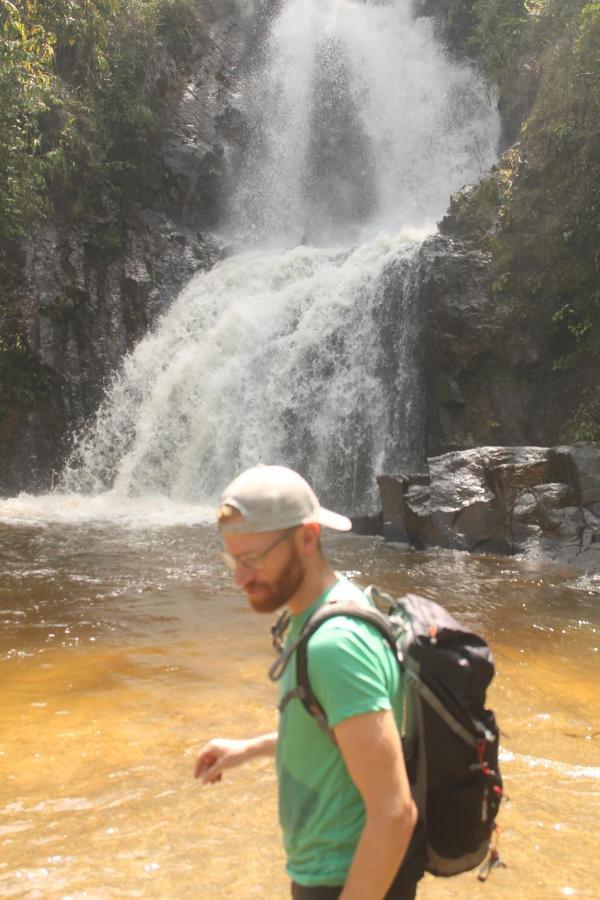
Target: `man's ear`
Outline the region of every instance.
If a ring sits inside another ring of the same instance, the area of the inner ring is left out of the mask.
[[[307,556],[311,555],[318,551],[320,546],[320,525],[317,523],[307,523],[302,526],[300,541],[300,549],[303,554]]]

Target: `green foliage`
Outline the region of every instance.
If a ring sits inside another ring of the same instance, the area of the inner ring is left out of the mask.
[[[529,19],[534,13],[531,6],[540,4],[533,0],[417,0],[416,7],[418,13],[436,17],[441,26],[445,41],[454,53],[477,61],[485,75],[496,84],[502,79],[521,51],[525,41]]]
[[[156,31],[164,40],[168,50],[175,60],[185,60],[191,55],[193,47],[193,38],[198,29],[197,5],[196,0],[158,0],[155,13],[156,21]]]
[[[497,224],[499,214],[500,196],[500,187],[498,178],[490,177],[481,181],[470,190],[456,193],[451,196],[449,212],[454,229],[466,236],[474,234],[485,234]]]
[[[516,283],[537,316],[541,303],[554,324],[558,358],[600,353],[600,103],[597,91],[597,80],[600,74],[600,4],[572,4],[573,18],[565,23],[565,5],[561,6],[555,25],[558,39],[548,42],[540,62],[542,77],[535,107],[523,130],[522,143],[526,156],[526,165],[516,185],[511,206],[511,226],[499,239],[501,252],[511,254],[519,272],[521,266],[538,279],[540,297],[533,296],[522,276]]]
[[[600,68],[598,56],[598,48],[600,44],[600,3],[596,2],[587,4],[581,11],[579,32],[575,45],[575,54],[579,67],[579,74],[586,92],[588,101],[595,106],[596,112],[600,109]]]
[[[140,195],[153,162],[149,149],[156,140],[169,100],[191,58],[194,34],[198,27],[196,0],[0,0],[0,421],[16,421],[35,396],[43,396],[46,382],[27,345],[11,302],[17,287],[10,282],[16,240],[28,233],[36,221],[48,214],[69,220],[90,216],[109,199],[123,203]],[[117,251],[122,237],[117,229],[108,229],[98,235],[106,252]]]
[[[600,441],[600,399],[586,392],[575,414],[567,421],[560,434],[560,440],[565,443],[586,442],[594,443]]]
[[[28,26],[17,6],[7,0],[0,0],[0,238],[10,239],[22,235],[30,222],[42,213],[45,207],[43,167],[39,154],[40,138],[37,117],[44,109],[51,79],[50,72],[53,55],[52,44],[44,30],[38,26]]]
[[[158,131],[170,93],[190,58],[197,16],[195,0],[20,0],[0,0],[0,245],[27,232],[33,221],[49,210],[76,216],[88,213],[102,194],[133,195],[143,179],[143,166],[149,144]]]
[[[554,355],[552,366],[555,371],[568,371],[597,365],[600,357],[600,2],[586,3],[581,0],[476,0],[468,5],[476,19],[470,34],[470,50],[479,54],[484,71],[507,93],[519,91],[519,70],[524,66],[536,72],[537,86],[532,109],[523,122],[518,142],[505,153],[496,172],[455,204],[459,226],[478,233],[481,245],[491,252],[495,268],[493,293],[514,314],[534,320],[541,333],[545,331]]]
[[[530,15],[525,0],[475,0],[473,7],[476,22],[470,42],[471,55],[476,55],[481,62],[485,73],[494,83],[499,83],[514,64],[518,56],[522,53]]]

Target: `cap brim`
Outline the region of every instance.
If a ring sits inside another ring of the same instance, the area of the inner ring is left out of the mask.
[[[317,520],[320,525],[339,531],[350,531],[352,528],[352,523],[350,519],[345,516],[323,508],[320,508],[318,518]]]

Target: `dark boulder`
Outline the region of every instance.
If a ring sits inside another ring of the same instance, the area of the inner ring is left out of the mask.
[[[364,515],[351,517],[352,527],[352,531],[356,534],[367,536],[376,536],[382,533],[383,524],[382,513],[372,515]]]
[[[428,459],[429,471],[425,476],[380,476],[379,483],[382,506],[383,534],[387,539],[407,542],[417,547],[436,546],[470,551],[515,554],[547,558],[586,571],[600,571],[600,447],[578,445],[571,447],[486,447],[444,454]]]

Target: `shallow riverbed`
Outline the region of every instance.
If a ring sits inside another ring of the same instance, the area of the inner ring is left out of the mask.
[[[248,610],[219,563],[217,535],[207,525],[129,524],[107,521],[12,523],[0,524],[0,769],[0,896],[34,898],[145,897],[168,898],[285,898],[287,889],[277,825],[272,765],[262,761],[228,775],[220,785],[202,789],[192,778],[193,759],[204,740],[212,736],[241,736],[275,728],[274,691],[265,676],[271,657],[267,621]],[[499,670],[489,698],[503,729],[502,765],[509,799],[501,811],[501,851],[508,868],[494,871],[486,885],[479,885],[473,872],[448,881],[426,879],[420,897],[505,898],[597,897],[599,888],[600,706],[600,582],[540,565],[447,552],[410,553],[376,539],[337,535],[325,544],[336,566],[362,583],[373,581],[394,592],[419,591],[443,602],[491,640]]]

